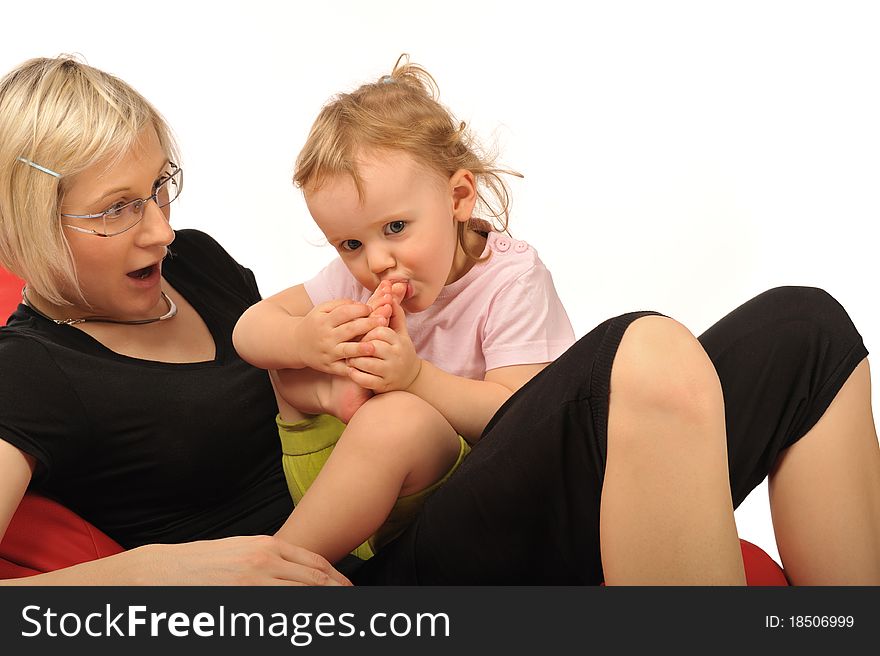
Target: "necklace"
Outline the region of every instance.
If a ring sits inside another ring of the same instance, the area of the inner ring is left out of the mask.
[[[168,306],[168,311],[161,316],[147,319],[135,320],[121,320],[105,317],[91,317],[60,319],[54,319],[46,315],[36,308],[30,301],[27,294],[27,285],[22,290],[22,299],[23,303],[38,315],[59,325],[73,325],[88,322],[99,322],[134,325],[142,325],[170,319],[176,316],[178,309],[175,303],[164,291],[160,291],[162,297]]]

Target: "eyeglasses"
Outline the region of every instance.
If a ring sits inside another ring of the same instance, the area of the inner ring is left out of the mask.
[[[88,214],[82,215],[61,213],[62,217],[77,219],[100,220],[103,229],[99,230],[73,225],[69,223],[62,223],[63,226],[79,232],[104,237],[114,236],[130,230],[143,219],[144,211],[147,203],[152,200],[163,210],[166,220],[170,219],[170,210],[169,206],[179,195],[183,186],[183,170],[172,163],[168,163],[172,169],[155,181],[152,188],[153,192],[148,198],[116,203],[105,211],[95,214]]]

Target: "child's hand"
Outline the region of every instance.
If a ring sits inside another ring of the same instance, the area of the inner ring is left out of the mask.
[[[349,367],[348,376],[357,384],[378,393],[408,389],[414,382],[421,370],[421,361],[407,332],[404,311],[395,297],[391,304],[392,312],[388,326],[380,326],[367,333],[358,345],[347,345],[344,349],[349,356],[346,362]]]
[[[377,327],[387,327],[387,318],[380,316],[373,316],[373,310],[370,306],[347,299],[338,299],[314,307],[297,326],[293,338],[298,340],[301,358],[305,366],[316,370],[338,375],[347,375],[349,367],[345,363],[346,356],[361,353],[357,349],[345,351],[346,345],[357,347],[359,338]]]

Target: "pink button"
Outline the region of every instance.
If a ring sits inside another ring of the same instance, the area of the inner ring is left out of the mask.
[[[520,253],[525,252],[528,248],[528,244],[524,241],[517,241],[514,247],[515,252]]]
[[[505,252],[509,250],[511,243],[509,239],[505,238],[498,238],[495,242],[495,246],[497,250],[501,252]]]

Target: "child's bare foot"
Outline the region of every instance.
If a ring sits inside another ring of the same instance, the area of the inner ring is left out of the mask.
[[[330,376],[329,384],[320,385],[317,390],[323,412],[334,416],[347,424],[358,409],[373,396],[373,392],[362,387],[346,376]]]
[[[395,300],[398,304],[402,302],[407,292],[407,281],[392,281],[386,280],[381,282],[372,295],[366,302],[373,310],[371,316],[378,316],[383,317],[386,321],[390,319],[392,312],[391,300]]]
[[[391,281],[391,289],[390,293],[393,298],[398,304],[402,303],[406,295],[408,288],[408,280]]]

